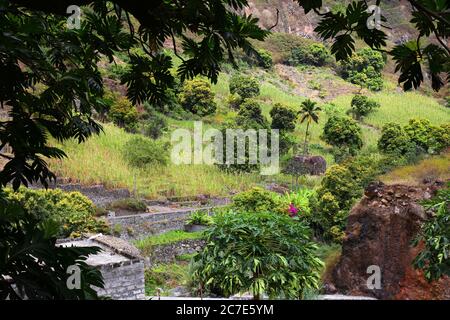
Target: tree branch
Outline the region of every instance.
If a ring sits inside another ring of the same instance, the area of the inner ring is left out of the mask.
[[[269,31],[276,27],[278,25],[279,19],[279,10],[277,7],[276,12],[276,23],[274,25],[267,29],[269,30]]]

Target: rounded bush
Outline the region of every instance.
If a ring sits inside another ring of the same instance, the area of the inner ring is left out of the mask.
[[[135,106],[133,106],[129,100],[125,97],[117,96],[112,104],[108,113],[110,119],[118,126],[123,128],[129,132],[135,132],[137,128],[138,120],[138,112]]]
[[[315,254],[317,247],[310,239],[310,230],[306,225],[285,215],[265,213],[260,214],[242,213],[237,214],[231,212],[216,216],[215,224],[205,232],[207,246],[194,257],[191,265],[193,285],[204,287],[204,291],[222,295],[227,297],[238,293],[251,292],[255,299],[260,299],[265,293],[271,298],[285,298],[290,299],[301,298],[306,289],[318,289],[320,278],[320,271],[324,264]]]
[[[272,119],[271,128],[275,129],[279,129],[280,131],[293,132],[295,129],[295,123],[297,119],[297,115],[295,111],[278,103],[270,110],[270,115]]]
[[[251,99],[244,101],[239,109],[236,121],[236,125],[244,129],[267,129],[269,126],[268,121],[262,113],[261,107],[259,103]]]
[[[23,208],[29,212],[39,221],[46,223],[52,222],[58,228],[57,235],[62,238],[73,237],[79,237],[83,233],[109,233],[109,228],[104,220],[95,218],[95,208],[91,200],[78,192],[65,192],[59,189],[39,190],[24,188],[20,188],[16,193],[9,189],[5,189],[6,193],[8,199],[14,202],[18,202]]]
[[[244,76],[246,75],[234,74],[230,80],[229,85],[229,89],[231,94],[238,94],[241,98],[246,99],[255,97],[260,94],[260,88],[259,83],[254,77]]]
[[[401,155],[408,151],[412,145],[412,142],[407,134],[399,124],[395,123],[388,123],[382,127],[381,135],[378,141],[378,148],[380,152],[387,154],[396,154]]]
[[[306,46],[299,47],[292,49],[290,64],[296,65],[301,64],[305,64],[317,66],[323,66],[330,61],[332,57],[329,51],[323,44],[319,43],[314,43]]]
[[[196,78],[196,79],[185,81],[180,94],[180,103],[185,110],[200,116],[204,116],[212,114],[217,110],[217,106],[214,100],[214,93],[212,92],[210,83],[206,80],[200,78]]]
[[[347,116],[334,115],[329,118],[324,127],[323,133],[321,137],[324,141],[331,145],[339,148],[343,148],[348,149],[350,154],[355,154],[357,150],[361,149],[363,145],[361,128],[358,125],[353,119]]]
[[[361,95],[355,95],[352,99],[351,104],[351,108],[349,112],[353,117],[359,120],[366,116],[377,108],[381,107],[380,106],[376,101],[370,100],[367,96]]]
[[[135,136],[128,141],[124,148],[124,157],[132,166],[137,167],[144,167],[148,165],[155,164],[166,165],[168,161],[169,153],[168,149],[166,144],[160,141],[153,140],[140,136]]]

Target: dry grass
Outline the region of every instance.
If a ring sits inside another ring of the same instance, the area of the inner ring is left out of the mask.
[[[94,184],[103,184],[108,187],[113,188],[123,187],[133,190],[136,182],[137,191],[142,195],[148,198],[158,198],[166,196],[190,196],[199,194],[218,195],[224,195],[230,192],[236,192],[247,188],[260,180],[260,176],[256,174],[249,174],[245,175],[225,173],[214,166],[204,165],[177,165],[170,163],[166,166],[151,166],[141,169],[131,167],[123,157],[122,149],[132,135],[112,125],[107,124],[104,128],[106,133],[92,137],[82,144],[78,144],[74,141],[69,141],[59,146],[67,153],[68,158],[61,160],[50,160],[50,167],[61,177],[69,177],[78,179],[81,183],[89,185]]]
[[[380,177],[381,181],[388,184],[396,183],[397,184],[418,185],[422,183],[424,179],[440,179],[445,180],[450,179],[450,151],[445,154],[440,156],[436,156],[423,160],[416,165],[411,165],[398,168],[387,174]]]

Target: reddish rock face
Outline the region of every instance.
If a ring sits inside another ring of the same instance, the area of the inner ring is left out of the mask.
[[[333,271],[331,280],[338,291],[346,294],[371,296],[381,299],[450,299],[450,279],[444,278],[430,285],[424,278],[422,272],[413,269],[411,263],[419,251],[419,248],[412,248],[411,243],[427,216],[423,209],[417,202],[430,197],[436,190],[435,185],[421,188],[398,185],[386,186],[381,183],[374,183],[368,187],[362,200],[350,212],[340,260]],[[368,266],[379,266],[381,273],[381,289],[368,289],[367,280],[373,273],[368,273]]]

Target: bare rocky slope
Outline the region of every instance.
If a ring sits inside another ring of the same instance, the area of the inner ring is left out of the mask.
[[[250,0],[249,5],[245,10],[246,14],[251,14],[260,19],[260,25],[265,28],[270,28],[276,24],[272,30],[276,32],[281,32],[299,35],[305,37],[316,39],[316,36],[313,30],[317,26],[318,18],[314,11],[305,15],[302,8],[300,8],[297,2],[292,0]],[[382,0],[380,6],[382,13],[387,19],[387,25],[391,28],[388,32],[388,36],[392,41],[396,41],[405,38],[413,38],[414,30],[409,23],[411,9],[407,1],[401,0]],[[340,1],[324,0],[324,6],[331,10],[344,6],[351,2],[348,0]],[[279,12],[278,23],[277,22],[277,8]]]

